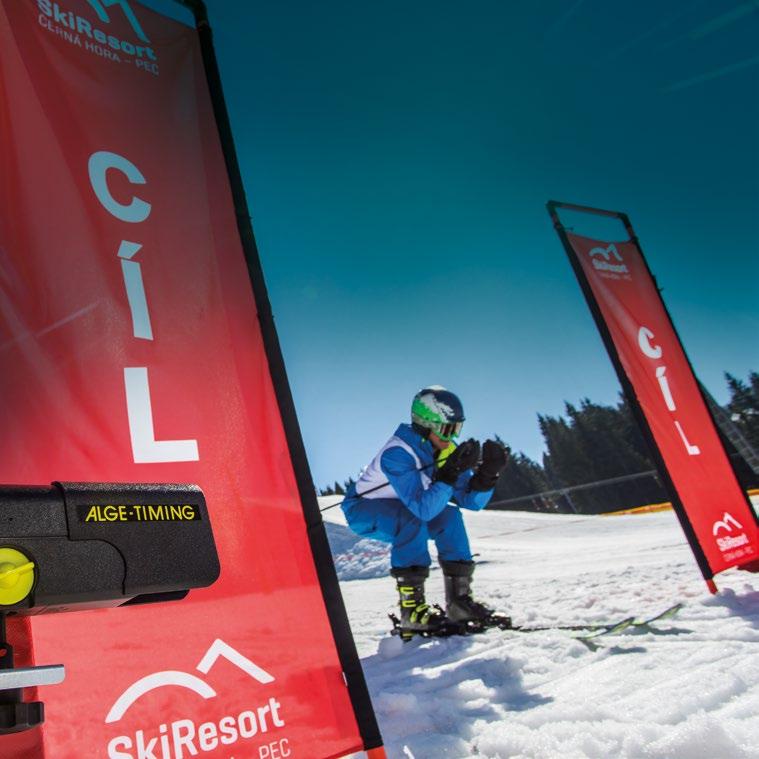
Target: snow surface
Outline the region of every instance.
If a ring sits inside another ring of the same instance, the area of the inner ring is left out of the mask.
[[[480,636],[403,642],[390,636],[387,615],[396,601],[386,545],[352,535],[338,507],[324,513],[347,609],[389,759],[422,759],[475,757],[697,759],[759,759],[759,575],[733,570],[717,575],[718,596],[708,592],[675,515],[671,511],[623,516],[548,515],[517,512],[463,512],[478,563],[474,594],[514,618],[516,624],[607,622],[652,616],[678,601],[686,604],[679,616],[652,629],[602,637],[597,651],[561,630],[524,634],[494,630]],[[427,584],[428,600],[442,602],[442,576],[435,565]],[[341,500],[331,497],[320,499],[323,507]]]

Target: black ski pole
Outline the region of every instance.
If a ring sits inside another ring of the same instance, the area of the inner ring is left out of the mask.
[[[389,480],[357,495],[363,496],[376,491],[388,485],[389,484]],[[341,505],[345,499],[344,497],[342,500],[336,503],[320,509],[321,513]],[[416,468],[415,471],[420,472],[438,463],[434,461],[432,463]]]
[[[389,484],[389,480],[357,495],[363,496],[376,491],[384,487]],[[345,498],[344,497],[341,501],[321,509],[320,512],[324,512],[340,505],[344,502]],[[432,463],[416,468],[415,471],[420,472],[434,465],[438,462],[434,460]],[[511,450],[509,446],[505,447],[509,455]],[[478,461],[475,466],[478,467],[481,462]]]

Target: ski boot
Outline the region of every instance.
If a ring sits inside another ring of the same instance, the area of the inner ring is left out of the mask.
[[[430,637],[441,633],[445,628],[447,621],[445,615],[440,607],[428,605],[425,600],[424,585],[429,573],[429,568],[421,566],[414,566],[405,568],[393,568],[390,573],[395,577],[400,598],[399,603],[401,611],[400,619],[394,615],[390,615],[394,626],[393,634],[399,634],[403,641],[408,641],[415,635]]]
[[[509,629],[513,626],[510,617],[495,613],[493,609],[473,598],[471,594],[471,586],[475,563],[471,561],[449,561],[439,560],[444,574],[446,601],[446,614],[450,623],[457,625],[462,632],[481,632],[490,627],[497,627],[501,629]]]

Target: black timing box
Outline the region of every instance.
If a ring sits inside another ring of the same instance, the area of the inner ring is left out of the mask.
[[[219,576],[220,566],[203,493],[198,486],[182,484],[54,483],[49,487],[23,486],[0,486],[0,548],[13,548],[34,563],[34,582],[30,594],[20,602],[0,606],[0,613],[35,614],[149,602],[181,598],[191,589],[211,585]]]

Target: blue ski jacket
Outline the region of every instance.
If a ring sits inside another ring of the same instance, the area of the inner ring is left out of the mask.
[[[353,507],[360,502],[369,505],[370,500],[397,499],[415,516],[423,522],[428,522],[438,516],[446,507],[449,501],[454,500],[461,507],[473,510],[482,510],[492,497],[493,491],[471,491],[467,488],[474,471],[468,469],[460,475],[453,486],[432,479],[436,464],[434,456],[435,449],[429,441],[414,430],[410,424],[401,424],[375,458],[362,472],[357,482],[348,489],[342,508],[351,527],[360,534],[362,525],[354,524]]]

